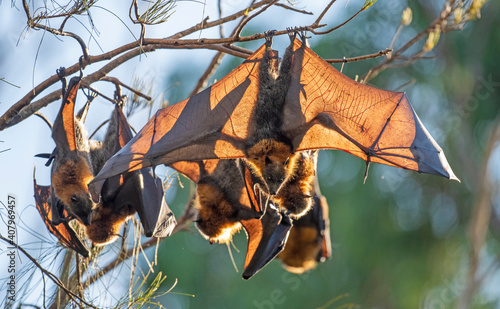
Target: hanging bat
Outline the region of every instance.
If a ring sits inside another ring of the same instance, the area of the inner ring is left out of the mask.
[[[163,188],[161,180],[153,174],[151,168],[143,168],[143,169],[120,175],[103,181],[100,202],[92,214],[92,224],[86,227],[86,234],[94,245],[104,245],[113,242],[119,234],[120,229],[124,222],[137,212],[144,230],[144,234],[148,237],[165,237],[170,235],[176,224],[175,217],[165,201]],[[116,104],[103,142],[91,141],[91,149],[90,153],[96,172],[101,169],[105,161],[125,145],[133,136],[120,104]],[[99,202],[99,196],[93,196],[95,201]]]
[[[299,219],[294,221],[284,250],[276,257],[283,262],[283,265],[287,271],[300,274],[315,268],[318,262],[323,262],[331,256],[331,248],[330,233],[328,213],[328,205],[324,196],[322,196],[318,189],[319,187],[316,180],[315,184],[316,190],[311,211]]]
[[[111,242],[116,238],[123,223],[137,211],[141,220],[146,236],[164,237],[170,235],[176,223],[172,213],[166,204],[161,180],[153,175],[149,167],[141,170],[128,173],[105,181],[102,201],[92,213],[92,223],[86,226],[86,234],[95,245],[103,245]],[[65,109],[61,114],[64,121],[55,121],[54,130],[68,130],[67,136],[69,140],[75,139],[88,145],[88,152],[93,170],[99,171],[105,161],[132,138],[132,134],[121,108],[117,105],[113,112],[104,142],[88,141],[82,124],[86,116],[90,101],[89,100],[75,118],[79,125],[77,130],[72,130],[71,121],[74,109]],[[63,208],[54,193],[54,189],[50,189],[51,203],[44,200],[46,188],[42,186],[37,186],[35,181],[35,196],[38,208],[43,219],[49,230],[60,240],[71,248],[87,257],[89,251],[82,249],[82,242],[67,223],[75,217]],[[77,87],[71,79],[68,93],[72,94],[70,100],[74,105]],[[48,165],[54,157],[54,166],[57,162],[57,148],[49,160]],[[62,125],[62,128],[57,129],[55,124]],[[95,198],[99,203],[99,195]],[[68,190],[62,184],[61,188]],[[75,92],[69,92],[72,88]],[[57,220],[52,219],[57,216]]]
[[[261,180],[253,175],[245,164],[239,160],[208,160],[201,162],[175,162],[172,167],[185,175],[197,184],[195,207],[198,213],[195,222],[201,234],[212,243],[227,243],[231,241],[233,235],[243,226],[248,236],[248,245],[243,274],[243,279],[248,279],[270,262],[283,248],[292,223],[289,217],[275,210],[274,206],[265,204],[267,200],[263,195],[256,183]]]
[[[199,161],[209,159],[244,158],[256,176],[262,176],[266,185],[262,189],[275,196],[296,167],[298,153],[303,150],[328,148],[339,149],[359,157],[369,163],[374,162],[458,180],[451,169],[441,149],[423,126],[404,93],[381,90],[355,82],[337,71],[308,48],[303,34],[302,41],[295,38],[295,32],[290,31],[291,43],[285,53],[276,80],[271,58],[276,54],[271,49],[271,35],[266,35],[266,43],[237,68],[209,88],[183,101],[160,110],[128,144],[108,161],[94,181],[105,179],[124,172],[161,164],[170,165],[179,161]]]
[[[62,214],[65,209],[69,216],[76,219],[85,225],[90,225],[92,212],[95,205],[92,201],[88,188],[88,185],[94,176],[90,157],[89,153],[90,149],[86,132],[80,119],[74,117],[74,110],[76,97],[80,81],[80,77],[72,77],[66,90],[65,88],[64,69],[58,72],[63,83],[63,101],[60,109],[53,124],[52,137],[56,144],[54,151],[49,159],[49,164],[53,159],[51,173],[51,192],[52,222],[57,225],[63,221]]]

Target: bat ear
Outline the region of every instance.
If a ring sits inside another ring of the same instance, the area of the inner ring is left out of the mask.
[[[261,219],[245,220],[241,222],[247,232],[248,240],[248,245],[243,275],[241,276],[245,279],[249,279],[272,260],[284,249],[290,230],[292,226],[292,222],[289,217],[283,214],[276,212],[272,207],[268,207],[267,211]]]
[[[46,161],[45,166],[50,166],[55,157],[55,154],[56,150],[54,150],[51,154],[45,153],[43,153],[35,155],[35,157],[45,158],[47,159],[47,163]]]

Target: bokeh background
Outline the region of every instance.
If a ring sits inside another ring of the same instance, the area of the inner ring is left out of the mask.
[[[500,308],[500,242],[500,141],[492,139],[493,132],[499,128],[500,94],[500,2],[490,0],[481,11],[481,18],[466,25],[462,31],[443,34],[429,59],[421,60],[405,67],[386,70],[371,81],[376,87],[393,90],[411,81],[403,88],[421,120],[442,148],[461,183],[375,164],[371,166],[367,182],[363,184],[365,162],[341,151],[321,151],[318,164],[319,184],[330,205],[330,221],[333,251],[332,258],[305,275],[288,274],[276,260],[248,281],[240,279],[247,241],[243,232],[236,236],[232,250],[239,273],[234,268],[226,246],[209,244],[193,227],[160,242],[156,270],[166,274],[165,289],[176,283],[172,291],[156,300],[168,308],[348,308],[355,305],[366,308],[455,308],[471,286],[475,288],[471,308]],[[40,31],[21,32],[25,24],[24,13],[5,0],[0,6],[0,32],[4,38],[0,48],[0,76],[21,88],[0,82],[0,114],[59,67],[72,65],[79,56],[78,45],[69,39],[59,40]],[[351,57],[372,53],[387,48],[407,6],[413,10],[413,22],[403,30],[395,48],[414,36],[439,15],[444,1],[380,1],[345,26],[326,36],[313,36],[310,41],[312,49],[325,59]],[[0,133],[0,149],[11,149],[0,154],[0,200],[5,202],[7,193],[16,193],[23,223],[41,233],[45,232],[33,206],[32,169],[36,163],[38,183],[48,184],[49,174],[41,159],[33,159],[33,154],[52,151],[50,132],[39,119],[31,118]],[[150,83],[158,101],[165,100],[174,103],[187,97],[215,53],[203,50],[183,51],[163,50],[133,60],[111,74],[129,83],[140,77]],[[198,22],[204,16],[217,17],[216,3],[179,2],[175,12],[166,24],[148,30],[147,36],[164,37]],[[106,11],[95,9],[92,16],[99,34],[89,41],[90,54],[98,54],[131,40],[130,32]],[[312,23],[316,19],[276,8],[252,20],[242,35]],[[93,287],[111,291],[99,301],[109,306],[126,290],[129,281],[126,267]],[[186,178],[181,178],[182,186],[174,182],[167,194],[168,203],[175,213],[181,215],[193,187]],[[331,26],[339,24],[356,12],[365,1],[337,1],[323,20]],[[483,245],[479,250],[477,268],[473,276],[477,281],[470,284],[472,253],[469,230],[490,225]],[[94,130],[112,109],[111,103],[97,99],[89,114],[89,132]],[[352,78],[364,74],[382,59],[372,59],[344,65],[343,73]],[[243,60],[227,55],[211,81],[218,80]],[[329,1],[297,1],[296,6],[318,14]],[[225,14],[241,9],[247,1],[227,1],[223,7]],[[147,120],[148,113],[144,110],[131,118],[132,125],[139,129]],[[50,119],[54,119],[59,106],[54,104],[41,110]],[[33,236],[20,228],[19,243],[31,243]],[[275,48],[283,52],[289,38],[275,38]],[[491,207],[491,216],[480,217],[470,228],[474,212],[483,214]],[[114,14],[127,16],[128,7],[112,6]],[[217,29],[202,32],[201,37],[217,37]],[[253,50],[262,45],[260,41],[240,45]],[[172,172],[160,167],[157,171],[162,176]],[[148,266],[141,257],[138,264],[146,270]],[[103,91],[113,88],[101,83]],[[0,232],[4,234],[4,226],[0,221]],[[0,269],[0,278],[5,274],[5,269]],[[150,257],[155,253],[151,249],[147,253]],[[0,253],[0,261],[7,258]],[[67,26],[78,27],[78,22]],[[140,31],[130,26],[137,35]]]

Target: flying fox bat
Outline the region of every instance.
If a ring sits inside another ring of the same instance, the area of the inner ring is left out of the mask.
[[[88,188],[88,185],[94,176],[90,155],[90,147],[88,141],[87,134],[80,119],[74,117],[74,110],[76,97],[80,82],[80,77],[73,77],[70,81],[67,89],[64,89],[66,83],[62,71],[59,76],[63,82],[63,99],[61,107],[54,122],[52,132],[52,137],[56,144],[56,146],[48,162],[53,160],[51,172],[51,192],[52,222],[57,225],[63,221],[62,212],[66,210],[70,217],[75,218],[85,225],[90,225],[92,212],[95,205],[92,201]]]
[[[95,245],[103,245],[111,242],[116,238],[123,223],[137,211],[141,220],[146,236],[164,237],[170,235],[176,223],[174,216],[164,200],[164,193],[161,180],[152,173],[151,168],[146,168],[125,174],[104,181],[101,201],[93,211],[88,219],[89,223],[86,227],[86,234]],[[60,137],[65,131],[69,146],[72,140],[76,140],[87,146],[89,159],[89,169],[99,171],[105,161],[132,138],[132,133],[120,106],[116,105],[111,118],[104,142],[88,141],[82,123],[87,113],[89,101],[78,114],[75,120],[73,114],[77,88],[76,79],[72,79],[66,93],[73,107],[68,109],[64,103],[54,125],[54,130]],[[38,209],[48,229],[66,245],[85,256],[88,256],[88,251],[67,222],[75,217],[74,212],[66,211],[55,192],[54,185],[59,186],[63,191],[73,189],[65,187],[68,183],[55,183],[52,176],[52,188],[43,186],[37,186],[35,181],[35,197]],[[54,158],[54,165],[52,170],[59,171],[55,167],[60,160],[58,148],[68,146],[60,141],[48,163]],[[77,129],[72,125],[74,121],[79,121]],[[50,202],[46,199],[51,196]],[[98,195],[95,201],[99,202]],[[78,178],[78,173],[73,177]],[[45,193],[51,191],[49,195]],[[57,216],[57,220],[52,219]]]
[[[283,248],[292,224],[289,217],[275,210],[273,206],[266,204],[267,200],[260,191],[256,183],[261,180],[255,177],[244,163],[239,160],[229,159],[231,160],[208,160],[201,162],[175,162],[172,167],[197,183],[195,206],[198,212],[195,222],[201,234],[211,242],[228,243],[232,238],[233,234],[243,226],[247,234],[248,244],[244,267],[243,278],[248,279],[270,262]]]
[[[318,262],[323,262],[331,256],[331,248],[330,233],[328,213],[328,205],[325,197],[321,195],[317,181],[315,182],[316,192],[314,196],[312,209],[305,215],[299,219],[294,221],[284,250],[276,257],[283,262],[284,267],[287,271],[299,274],[315,268]]]
[[[163,188],[161,180],[153,174],[151,168],[144,168],[139,170],[116,176],[103,182],[100,196],[93,196],[94,200],[99,203],[92,216],[92,224],[86,227],[87,236],[96,245],[102,245],[107,244],[115,240],[122,225],[130,216],[137,212],[141,221],[146,236],[165,237],[170,235],[176,224],[175,218],[165,201]],[[91,149],[90,153],[95,170],[100,170],[104,163],[108,159],[132,139],[133,135],[120,104],[116,104],[103,142],[91,141]]]
[[[277,77],[272,60],[276,53],[271,48],[271,35],[266,35],[266,43],[234,70],[209,88],[183,101],[160,110],[156,113],[131,142],[110,159],[96,177],[95,182],[124,172],[161,164],[170,165],[179,161],[200,161],[210,159],[226,159],[243,158],[257,176],[261,176],[266,184],[262,189],[275,196],[295,169],[297,153],[304,150],[329,148],[342,150],[359,157],[369,163],[374,162],[458,180],[451,169],[442,150],[422,124],[404,93],[381,90],[355,82],[339,72],[313,52],[305,42],[305,34],[301,40],[295,38],[295,32],[290,31],[291,43],[284,55]]]

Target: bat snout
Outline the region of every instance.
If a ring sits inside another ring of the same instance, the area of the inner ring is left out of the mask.
[[[91,219],[92,215],[90,213],[89,215],[83,218],[80,219],[82,219],[82,223],[86,226],[90,226],[91,224]]]
[[[94,207],[95,206],[91,199],[89,194],[82,194],[78,195],[74,195],[72,198],[72,202],[69,207],[70,213],[77,217],[80,222],[86,226],[90,226],[92,219],[92,215]]]

